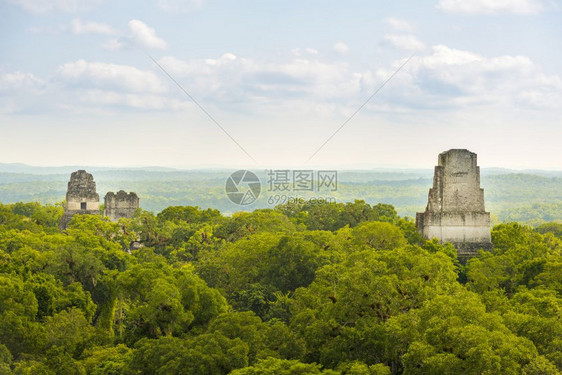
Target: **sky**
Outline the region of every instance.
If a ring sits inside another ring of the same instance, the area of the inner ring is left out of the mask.
[[[392,2],[367,0],[269,0],[0,0],[0,163],[18,162],[41,166],[79,165],[100,166],[161,166],[181,168],[231,167],[298,168],[432,168],[439,153],[454,148],[466,148],[477,153],[480,167],[562,170],[562,3],[550,0],[397,0]]]

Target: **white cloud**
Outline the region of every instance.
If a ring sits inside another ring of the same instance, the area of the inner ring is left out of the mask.
[[[335,52],[341,55],[344,55],[348,53],[349,51],[349,47],[344,43],[342,42],[338,42],[334,44],[333,49]]]
[[[179,60],[173,57],[164,57],[159,62],[175,77],[179,77],[188,91],[192,90],[199,97],[205,97],[215,100],[233,101],[250,103],[254,101],[265,102],[275,102],[280,100],[300,100],[307,96],[313,101],[330,100],[359,91],[360,76],[350,70],[346,64],[307,58],[297,57],[285,62],[256,61],[252,59],[237,57],[232,54],[225,54],[217,59],[209,59]]]
[[[7,0],[7,2],[17,5],[29,12],[36,13],[42,13],[56,11],[60,11],[74,13],[93,9],[105,2],[107,0]]]
[[[520,14],[535,14],[540,12],[544,9],[544,5],[541,0],[439,0],[437,7],[442,11],[454,13],[481,14],[513,13]]]
[[[0,114],[10,114],[27,112],[28,113],[34,113],[41,110],[45,105],[45,94],[48,89],[45,81],[30,73],[25,73],[17,71],[8,73],[0,73]]]
[[[141,93],[163,93],[167,91],[167,86],[154,72],[141,70],[132,66],[112,64],[97,62],[87,62],[83,60],[67,63],[59,67],[58,73],[60,78],[65,82],[83,88],[96,88],[118,90]]]
[[[162,9],[168,12],[176,12],[183,13],[191,11],[200,8],[203,4],[205,0],[158,0],[158,6]]]
[[[126,45],[118,39],[116,38],[111,38],[102,44],[102,48],[113,51],[116,50],[118,50],[124,47]]]
[[[156,36],[156,33],[154,29],[149,27],[141,21],[137,20],[131,20],[128,24],[129,28],[131,32],[132,38],[136,43],[146,48],[165,49],[167,48],[167,43],[162,39]]]
[[[222,111],[243,112],[271,116],[286,112],[290,107],[295,115],[336,115],[355,110],[360,103],[377,89],[397,68],[403,61],[395,61],[392,65],[381,63],[360,71],[341,61],[328,59],[317,54],[288,55],[281,59],[254,59],[226,53],[216,58],[182,60],[169,56],[160,59],[159,63],[192,95],[212,110],[215,105]],[[485,56],[474,52],[437,45],[413,58],[392,80],[366,109],[391,113],[414,113],[419,110],[436,109],[447,111],[501,110],[507,111],[524,108],[556,109],[562,101],[562,81],[559,75],[547,75],[527,56]],[[75,100],[118,111],[121,107],[155,110],[181,111],[190,108],[190,101],[155,69],[147,71],[130,66],[78,60],[60,66],[57,79],[73,89],[67,99],[69,105]],[[32,75],[21,73],[3,76],[0,82],[9,87],[34,87],[41,82]]]
[[[420,102],[431,106],[431,103],[464,107],[469,106],[493,106],[505,108],[520,108],[526,106],[556,108],[554,104],[562,102],[562,80],[560,76],[547,76],[526,56],[506,56],[487,57],[468,51],[459,50],[442,45],[432,46],[431,53],[412,60],[407,69],[409,76],[402,75],[403,92],[417,93]]]
[[[387,35],[383,38],[389,42],[395,47],[401,49],[412,51],[419,51],[425,49],[425,45],[414,36],[412,35]]]
[[[78,35],[83,34],[89,34],[87,33],[106,35],[113,35],[117,33],[111,26],[106,24],[89,21],[83,21],[77,18],[72,21],[70,30],[73,33]]]
[[[80,100],[86,102],[106,106],[121,106],[128,107],[140,110],[186,110],[191,108],[194,106],[187,100],[172,99],[162,95],[131,93],[121,93],[108,90],[88,90],[80,96]]]
[[[295,56],[284,62],[264,61],[241,57],[228,53],[216,59],[198,59],[180,60],[170,56],[162,58],[159,62],[191,93],[197,98],[223,106],[233,105],[236,110],[245,108],[254,111],[273,111],[290,106],[303,111],[321,106],[339,108],[353,107],[373,91],[395,71],[402,61],[386,67],[374,67],[370,70],[358,71],[345,64],[320,58],[313,55],[307,57]],[[421,108],[464,108],[468,106],[503,106],[510,108],[525,106],[549,107],[561,99],[562,84],[559,76],[545,76],[529,58],[524,56],[507,56],[487,57],[471,52],[440,45],[431,48],[428,53],[413,58],[407,66],[385,87],[384,94],[373,104],[373,108],[388,110],[409,111]]]
[[[34,75],[30,73],[24,73],[18,71],[11,73],[0,74],[0,92],[12,90],[22,90],[20,89],[35,90],[40,89],[45,83]]]
[[[112,50],[116,50],[135,45],[151,49],[166,49],[167,45],[166,41],[158,37],[154,29],[148,26],[142,21],[133,19],[128,22],[129,33],[124,33],[117,30],[107,24],[89,21],[84,21],[77,18],[71,22],[70,28],[63,26],[63,30],[68,30],[74,34],[78,35],[83,34],[101,34],[99,35],[117,36],[107,40],[101,45],[103,49]]]
[[[308,48],[301,49],[303,48],[296,48],[292,50],[292,54],[299,57],[301,56],[312,55],[316,55],[318,54],[318,50],[308,47]]]
[[[384,19],[384,23],[396,31],[407,32],[413,32],[414,28],[413,27],[410,23],[405,20],[391,17],[392,18],[388,18]]]

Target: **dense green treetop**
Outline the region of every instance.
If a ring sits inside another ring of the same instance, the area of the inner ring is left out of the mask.
[[[492,228],[493,251],[481,253],[462,266],[452,245],[421,238],[410,219],[399,217],[392,206],[358,200],[343,204],[289,204],[226,216],[216,210],[171,206],[156,215],[140,209],[133,218],[113,223],[99,216],[76,215],[64,232],[57,227],[63,211],[59,206],[44,206],[36,203],[0,205],[0,374],[234,374],[355,374],[559,374],[562,369],[562,253],[561,224],[553,221],[534,228],[515,223],[503,223]]]

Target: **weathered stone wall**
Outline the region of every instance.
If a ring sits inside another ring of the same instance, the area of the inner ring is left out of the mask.
[[[490,214],[485,212],[484,201],[484,191],[480,187],[480,172],[477,163],[477,155],[465,149],[452,149],[439,155],[438,164],[435,168],[433,186],[429,191],[427,208],[425,212],[416,214],[416,225],[419,231],[427,238],[437,238],[442,242],[451,242],[456,246],[460,257],[469,257],[475,254],[479,248],[491,249],[490,224]]]
[[[62,229],[66,228],[72,217],[76,214],[91,214],[98,215],[100,214],[99,203],[99,196],[96,191],[96,184],[92,175],[84,170],[79,170],[72,173],[67,189],[66,198],[65,211],[63,216],[59,225]]]
[[[122,218],[131,218],[139,207],[140,201],[136,193],[132,192],[128,194],[121,189],[117,194],[110,192],[107,193],[104,199],[104,216],[109,217],[112,221],[116,221]]]

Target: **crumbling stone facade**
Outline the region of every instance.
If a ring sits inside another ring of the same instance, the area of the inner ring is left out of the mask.
[[[128,194],[125,191],[121,190],[116,193],[109,192],[105,195],[104,202],[104,216],[109,217],[112,221],[116,221],[122,218],[131,218],[139,207],[139,203],[140,201],[136,193],[132,192]]]
[[[426,239],[437,237],[441,242],[450,242],[457,248],[459,259],[464,260],[475,255],[479,249],[491,250],[490,216],[489,212],[485,212],[484,201],[484,192],[480,185],[480,171],[477,165],[477,155],[465,149],[453,149],[439,154],[438,164],[435,168],[433,186],[429,191],[427,207],[425,211],[416,215],[416,226]]]
[[[79,170],[72,173],[67,189],[65,209],[64,214],[59,224],[60,229],[65,229],[72,218],[76,214],[82,214],[101,215],[99,203],[99,196],[96,190],[96,184],[92,175],[84,170]],[[140,201],[135,192],[127,193],[121,189],[117,194],[110,192],[106,193],[105,200],[104,215],[109,217],[112,221],[116,221],[121,218],[131,218],[139,206]]]
[[[64,230],[70,221],[75,214],[89,214],[100,215],[99,200],[99,196],[96,191],[96,184],[92,175],[84,170],[79,170],[72,173],[68,186],[66,196],[66,201],[64,214],[59,225]]]

